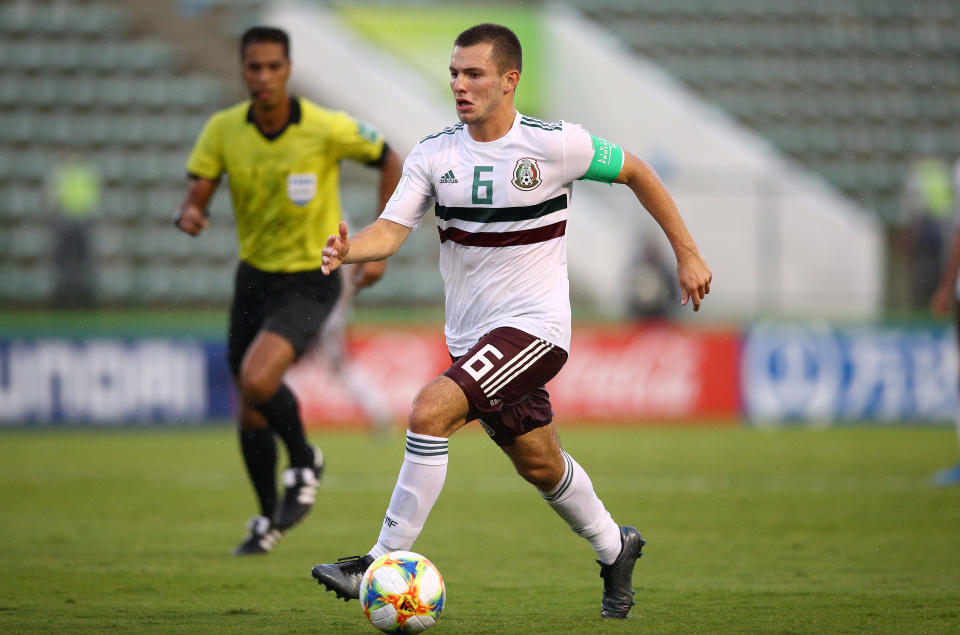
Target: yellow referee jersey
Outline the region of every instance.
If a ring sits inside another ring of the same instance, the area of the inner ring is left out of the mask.
[[[264,136],[253,121],[251,101],[247,101],[216,113],[207,121],[187,161],[187,172],[212,181],[227,173],[237,227],[240,259],[261,270],[273,272],[293,272],[320,268],[322,249],[328,236],[336,232],[341,218],[338,185],[340,159],[349,158],[366,164],[378,161],[383,153],[384,140],[375,129],[341,112],[328,111],[305,99],[293,98],[288,126],[276,135]]]

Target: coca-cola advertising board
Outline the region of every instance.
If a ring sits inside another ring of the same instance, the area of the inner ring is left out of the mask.
[[[701,330],[666,325],[575,330],[569,361],[548,387],[557,417],[570,420],[691,420],[709,420],[733,423],[740,414],[739,363],[740,335],[733,331]]]
[[[740,415],[739,363],[740,334],[733,330],[703,330],[667,324],[606,327],[576,327],[568,361],[560,373],[547,386],[557,419],[568,422],[607,421],[703,421],[734,424]],[[402,423],[419,388],[450,365],[441,330],[398,330],[368,329],[354,331],[344,354],[331,357],[318,349],[305,356],[287,375],[287,380],[300,399],[302,415],[309,425],[355,425],[385,412],[393,419]]]

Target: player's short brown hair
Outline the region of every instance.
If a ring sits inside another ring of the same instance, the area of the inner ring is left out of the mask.
[[[459,34],[455,41],[454,46],[465,47],[483,43],[492,43],[491,56],[501,74],[511,70],[522,71],[522,48],[519,40],[514,32],[506,26],[489,23],[482,23],[469,28]]]

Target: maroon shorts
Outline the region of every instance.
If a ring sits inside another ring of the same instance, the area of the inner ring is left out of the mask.
[[[465,355],[454,359],[454,364],[443,373],[458,384],[464,392],[470,405],[468,420],[479,419],[487,432],[498,446],[511,446],[517,437],[552,422],[553,414],[545,384],[557,374],[567,359],[567,352],[554,345],[515,328],[501,327],[488,332]]]

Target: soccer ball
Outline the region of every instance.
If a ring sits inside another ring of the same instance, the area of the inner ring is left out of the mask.
[[[435,566],[422,555],[407,551],[393,551],[375,560],[362,576],[359,597],[363,612],[374,626],[386,633],[420,633],[434,624],[441,614],[445,599],[445,588],[441,575]]]

